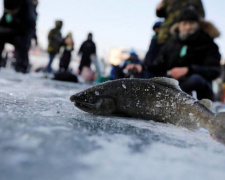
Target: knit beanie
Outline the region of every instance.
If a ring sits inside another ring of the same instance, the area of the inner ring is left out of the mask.
[[[193,9],[187,8],[188,9],[184,9],[180,14],[178,17],[177,21],[179,22],[184,21],[194,21],[199,22],[200,20],[200,18],[197,12]]]

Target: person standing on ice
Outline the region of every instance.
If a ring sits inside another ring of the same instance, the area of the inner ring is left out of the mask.
[[[96,55],[96,46],[92,39],[93,37],[92,33],[89,33],[88,36],[87,40],[83,42],[79,50],[78,54],[81,55],[82,55],[81,60],[79,67],[79,73],[80,75],[82,71],[84,66],[88,67],[89,69],[91,65],[91,57],[89,56],[94,55]]]
[[[54,59],[57,53],[59,53],[60,49],[60,48],[63,44],[63,38],[61,33],[61,29],[63,25],[63,22],[60,20],[56,20],[55,23],[55,28],[51,29],[48,35],[48,46],[47,50],[49,54],[49,60],[48,64],[44,70],[44,72],[50,73],[52,72],[52,68],[51,66]]]
[[[5,43],[9,43],[15,46],[15,57],[16,61],[15,66],[15,70],[18,72],[26,73],[28,72],[29,60],[28,53],[30,46],[31,37],[36,24],[35,13],[35,9],[34,5],[31,0],[4,0],[4,13],[0,20],[0,65],[1,67],[2,57],[2,52],[4,48]]]
[[[31,39],[35,41],[35,46],[38,46],[38,39],[36,29],[36,25],[33,30]],[[36,20],[37,22],[38,16],[37,9],[36,11],[39,1],[37,0],[31,0],[33,4],[35,9],[34,14]]]

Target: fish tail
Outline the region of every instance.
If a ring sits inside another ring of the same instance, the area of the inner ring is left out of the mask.
[[[211,123],[216,125],[218,126],[221,126],[221,124],[224,128],[225,126],[225,112],[219,112],[221,113],[217,113],[214,118],[214,121]]]
[[[217,114],[216,114],[213,121],[212,120],[212,124],[211,126],[213,127],[209,128],[212,130],[210,132],[212,137],[217,140],[223,143],[224,145],[225,143],[225,112],[221,112]]]

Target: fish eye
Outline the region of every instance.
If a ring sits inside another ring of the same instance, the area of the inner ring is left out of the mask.
[[[100,93],[97,91],[95,91],[95,95],[98,96],[99,96]]]

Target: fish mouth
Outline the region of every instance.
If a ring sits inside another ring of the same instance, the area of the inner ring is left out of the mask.
[[[95,108],[95,105],[90,103],[84,102],[75,101],[74,105],[80,109],[91,110]]]
[[[73,101],[75,106],[76,108],[77,106],[77,108],[87,112],[92,112],[95,108],[95,104],[85,102],[83,101],[75,100]]]
[[[70,97],[70,99],[71,102],[74,102],[74,105],[78,108],[82,110],[87,111],[89,112],[95,108],[95,104],[86,102],[84,100],[80,100],[78,96],[76,94]]]
[[[76,102],[76,99],[77,95],[75,94],[74,96],[73,94],[70,98],[71,103],[72,102]]]

